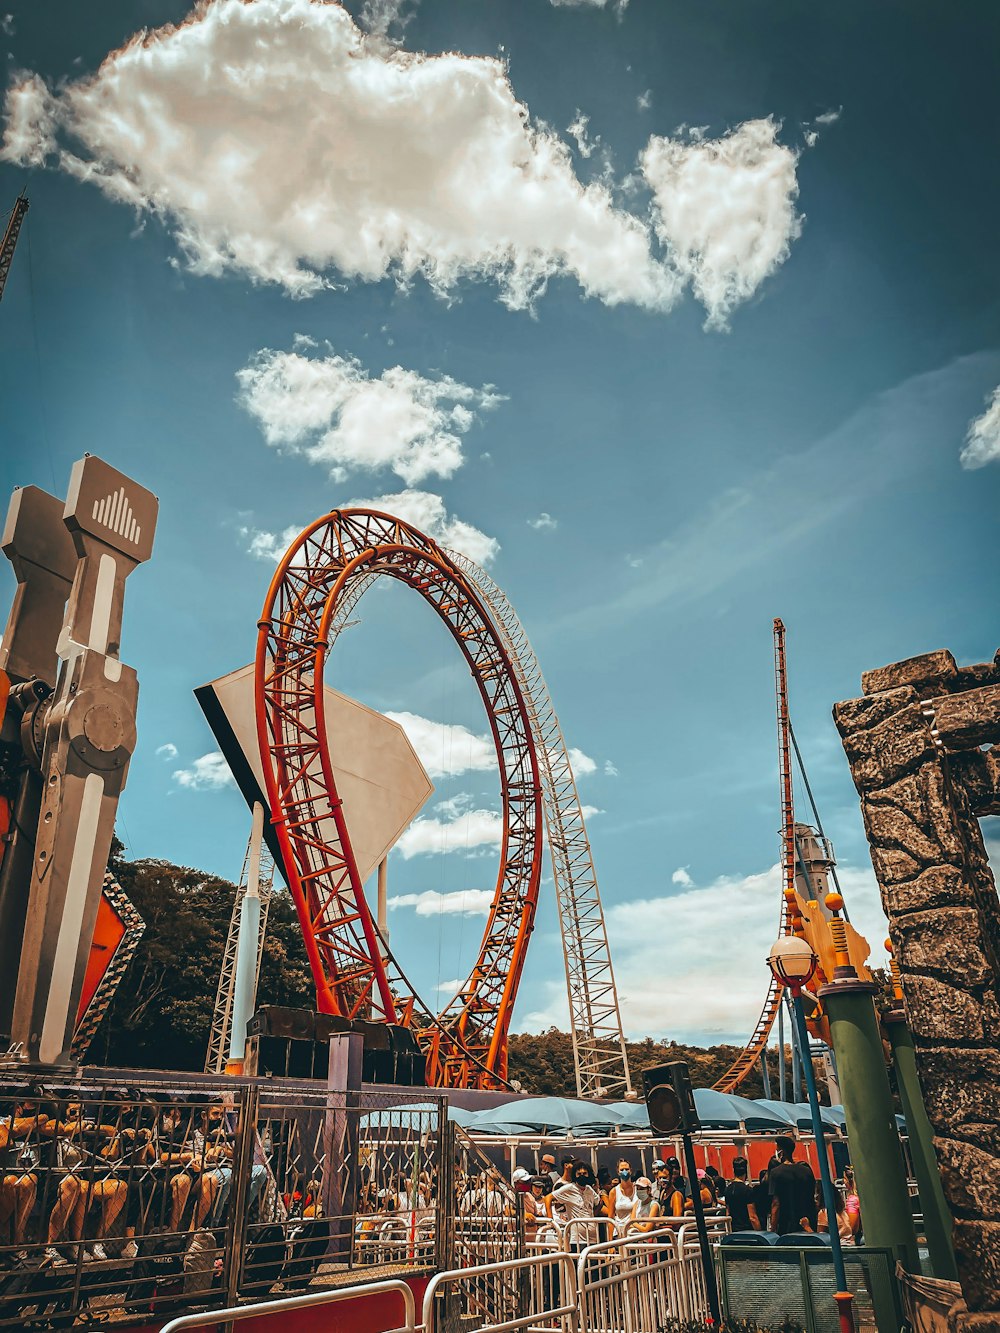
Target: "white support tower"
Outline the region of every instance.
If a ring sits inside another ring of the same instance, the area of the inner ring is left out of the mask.
[[[236,892],[228,935],[223,957],[204,1072],[218,1074],[225,1072],[229,1055],[242,904],[247,892],[253,841],[251,834],[244,860],[240,881]],[[254,990],[258,984],[270,902],[273,895],[274,861],[263,841],[260,847],[259,884],[260,912]]]
[[[448,554],[470,579],[489,608],[513,664],[528,709],[542,778],[546,828],[558,901],[572,1033],[577,1091],[581,1098],[626,1096],[632,1092],[618,999],[598,884],[582,809],[565,741],[537,658],[509,600],[492,578],[464,555],[452,550]]]

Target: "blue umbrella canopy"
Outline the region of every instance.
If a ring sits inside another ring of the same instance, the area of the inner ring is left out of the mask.
[[[407,1104],[368,1113],[361,1118],[370,1128],[390,1128],[397,1127],[417,1129],[429,1127],[435,1122],[437,1113],[437,1103],[431,1104]],[[475,1117],[473,1113],[456,1106],[448,1105],[446,1117],[464,1127]]]
[[[842,1107],[835,1108],[826,1106],[820,1106],[820,1112],[821,1120],[825,1128],[840,1129],[845,1123],[845,1118]],[[797,1128],[812,1131],[812,1121],[809,1102],[802,1103],[785,1104],[796,1117],[795,1121]]]
[[[826,1108],[821,1108],[824,1113],[828,1113],[835,1117],[838,1125],[846,1130],[846,1116],[842,1105],[837,1105]],[[898,1129],[903,1132],[908,1132],[905,1118],[901,1115],[897,1114],[895,1117],[896,1124]]]
[[[771,1113],[777,1123],[787,1128],[797,1126],[798,1115],[794,1104],[772,1099],[755,1099],[755,1104],[764,1111]]]
[[[646,1130],[650,1128],[647,1109],[645,1102],[641,1101],[623,1101],[612,1104],[609,1109],[614,1111],[619,1118],[617,1123],[620,1129],[635,1129]]]
[[[748,1131],[781,1132],[794,1122],[781,1108],[783,1104],[757,1099],[751,1099],[732,1094],[725,1094],[712,1089],[696,1089],[694,1093],[695,1102],[702,1125],[706,1128],[739,1129],[742,1125]]]
[[[525,1133],[556,1133],[606,1130],[620,1123],[620,1116],[613,1106],[557,1097],[524,1098],[498,1107],[476,1112],[470,1127],[483,1132],[509,1132],[498,1129],[500,1125],[521,1125]]]

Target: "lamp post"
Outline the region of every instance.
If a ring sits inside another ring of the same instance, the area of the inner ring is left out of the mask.
[[[827,1215],[835,1279],[838,1290],[834,1292],[842,1333],[854,1333],[853,1296],[848,1289],[837,1221],[836,1199],[831,1178],[812,1062],[808,1055],[809,1045],[801,994],[803,988],[815,973],[819,961],[807,941],[793,934],[778,939],[769,951],[768,964],[775,979],[787,988],[791,994],[805,1077],[820,1174]]]

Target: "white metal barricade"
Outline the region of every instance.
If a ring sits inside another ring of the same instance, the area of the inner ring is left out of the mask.
[[[561,1250],[554,1249],[503,1262],[443,1272],[432,1277],[425,1290],[422,1312],[422,1333],[435,1333],[439,1328],[450,1327],[456,1304],[463,1328],[491,1333],[525,1330],[529,1333],[579,1333],[580,1327],[576,1271],[571,1256]]]
[[[577,1281],[581,1333],[651,1333],[673,1319],[681,1321],[705,1317],[708,1309],[700,1260],[692,1254],[676,1255],[674,1228],[663,1228],[589,1246],[577,1258]]]

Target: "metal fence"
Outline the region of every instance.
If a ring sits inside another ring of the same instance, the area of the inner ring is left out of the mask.
[[[52,1322],[152,1314],[292,1292],[391,1274],[432,1271],[451,1266],[451,1167],[444,1154],[448,1130],[442,1096],[432,1092],[342,1094],[300,1081],[172,1079],[131,1086],[103,1076],[99,1079],[36,1083],[10,1081],[0,1087],[0,1328],[32,1329]]]
[[[671,1320],[683,1321],[706,1318],[708,1308],[700,1259],[682,1247],[678,1253],[676,1232],[668,1227],[588,1246],[578,1258],[577,1278],[581,1327],[591,1333],[640,1333],[665,1328]]]
[[[723,1246],[717,1251],[723,1312],[734,1321],[753,1319],[759,1326],[779,1326],[786,1320],[799,1324],[809,1333],[839,1333],[839,1318],[833,1296],[836,1289],[831,1252],[827,1245],[799,1246],[782,1244],[773,1246]],[[888,1249],[846,1246],[843,1251],[847,1284],[854,1296],[855,1326],[859,1333],[897,1333],[904,1324],[895,1272],[895,1258]]]

